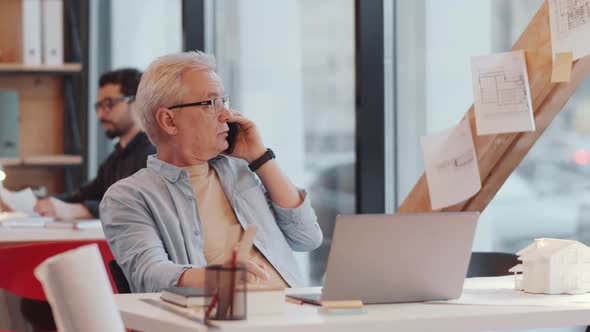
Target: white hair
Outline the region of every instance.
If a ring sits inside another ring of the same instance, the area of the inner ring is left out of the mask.
[[[216,67],[215,57],[200,51],[190,51],[181,53],[171,54],[159,57],[151,63],[141,77],[136,96],[135,115],[142,128],[146,133],[152,143],[156,144],[160,132],[156,119],[156,114],[159,108],[164,107],[169,107],[175,104],[181,103],[184,98],[189,92],[187,87],[185,87],[181,79],[182,74],[188,70],[211,71],[215,71]]]

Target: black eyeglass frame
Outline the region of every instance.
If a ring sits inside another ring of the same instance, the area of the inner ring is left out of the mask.
[[[114,106],[120,102],[132,102],[135,100],[135,96],[122,96],[124,97],[111,98],[107,98],[94,104],[94,109],[97,113],[99,108],[103,108],[103,110],[107,113],[111,111]],[[102,103],[107,100],[110,100],[109,106],[105,105],[103,107]]]
[[[230,99],[228,94],[223,96],[217,97],[209,100],[191,103],[182,104],[174,105],[170,107],[167,108],[171,110],[184,107],[205,106],[214,106],[215,101],[219,99],[222,100],[222,104],[225,105],[226,101],[229,102]]]

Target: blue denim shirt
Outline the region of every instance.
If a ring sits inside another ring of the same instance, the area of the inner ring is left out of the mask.
[[[204,246],[198,206],[187,172],[176,166],[163,162],[154,155],[148,158],[147,167],[111,186],[106,193],[100,205],[100,215],[106,237],[112,251],[128,280],[133,292],[157,292],[167,287],[176,286],[182,273],[190,267],[203,267],[207,265],[203,250]],[[258,229],[254,244],[291,287],[303,287],[303,281],[292,251],[310,251],[321,245],[322,233],[306,192],[301,190],[304,200],[300,206],[292,209],[282,208],[270,200],[263,185],[243,160],[221,155],[209,161],[219,178],[224,191],[241,226],[256,224]]]

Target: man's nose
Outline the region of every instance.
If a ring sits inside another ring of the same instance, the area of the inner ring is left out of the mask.
[[[98,119],[103,120],[105,115],[106,115],[106,112],[105,112],[103,107],[98,107],[96,110],[96,115]]]
[[[219,115],[219,119],[224,122],[232,115],[232,111],[229,108],[223,107]]]

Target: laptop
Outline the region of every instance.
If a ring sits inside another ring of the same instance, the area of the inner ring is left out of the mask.
[[[418,302],[434,300],[447,300],[460,297],[471,254],[477,221],[479,217],[479,212],[443,212],[437,213],[402,214],[392,215],[337,215],[331,250],[329,254],[324,284],[321,294],[302,294],[289,296],[307,303],[318,304],[322,301],[331,300],[361,300],[366,304],[409,302]]]

